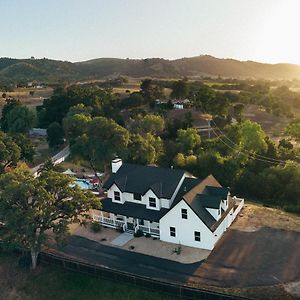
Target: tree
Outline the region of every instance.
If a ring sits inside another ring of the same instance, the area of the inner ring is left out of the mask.
[[[286,128],[286,133],[298,141],[300,140],[300,122],[294,123],[293,123]]]
[[[172,86],[172,88],[171,97],[176,99],[180,99],[184,98],[188,96],[189,90],[187,82],[187,80],[178,80],[180,81],[175,81]]]
[[[15,143],[11,137],[4,133],[4,132],[0,131],[0,174],[8,167],[12,166],[16,166],[18,162],[21,157],[21,150],[19,146]]]
[[[259,124],[255,122],[250,122],[252,121],[248,120],[244,122],[243,122],[240,128],[241,135],[240,142],[240,146],[242,150],[251,151],[249,152],[256,153],[263,153],[267,151],[267,144],[265,140],[266,135]]]
[[[177,166],[181,168],[184,168],[186,163],[184,154],[180,153],[177,153],[177,154],[173,160],[173,161],[176,167]]]
[[[68,113],[68,114],[63,120],[63,126],[66,137],[72,145],[78,137],[79,137],[87,131],[87,128],[88,124],[92,119],[90,116],[82,113],[72,115]]]
[[[96,197],[89,191],[82,190],[78,187],[73,185],[73,178],[51,171],[42,172],[40,176],[35,178],[25,169],[17,169],[0,176],[0,213],[3,219],[4,225],[0,233],[2,241],[30,250],[32,261],[32,269],[36,267],[38,255],[48,239],[47,231],[51,230],[58,241],[67,235],[69,223],[85,223],[89,217],[88,213],[91,208],[99,208],[100,203]]]
[[[33,112],[29,110],[26,106],[20,105],[18,105],[12,109],[6,114],[5,118],[7,129],[8,132],[13,133],[22,133],[24,134],[29,132],[29,131],[33,126],[35,122],[35,116]]]
[[[59,123],[55,122],[51,123],[53,124],[50,124],[47,130],[47,140],[50,148],[55,147],[62,145],[64,142],[64,132],[62,127]]]
[[[293,145],[289,140],[285,139],[281,139],[279,142],[278,148],[283,147],[281,148],[285,148],[289,150],[293,149]]]
[[[243,121],[242,120],[242,113],[244,109],[244,104],[240,103],[239,103],[235,105],[234,104],[233,110],[234,118],[239,122]]]
[[[97,117],[91,120],[87,125],[87,131],[80,137],[76,141],[71,147],[71,151],[73,155],[81,158],[87,160],[90,164],[91,168],[96,172],[96,168],[101,167],[106,168],[108,162],[110,162],[116,155],[123,156],[127,156],[127,148],[129,141],[129,132],[124,128],[111,119],[109,119],[102,117]]]
[[[129,153],[129,160],[135,163],[142,164],[150,164],[157,163],[158,159],[159,159],[163,152],[163,143],[160,137],[155,137],[149,133],[144,137],[138,134],[133,134],[130,139],[128,147]]]
[[[192,128],[189,128],[185,130],[183,129],[179,129],[177,133],[177,137],[176,141],[181,152],[185,154],[187,154],[190,152],[191,152],[200,146],[201,140],[201,139],[196,129]]]
[[[211,112],[211,107],[213,102],[214,103],[216,96],[215,91],[210,88],[207,86],[201,86],[195,93],[193,100],[194,106],[197,108],[204,110],[203,112]]]
[[[164,96],[163,90],[160,86],[153,84],[153,80],[151,79],[145,79],[143,80],[142,80],[140,88],[141,88],[141,93],[144,98],[147,101],[145,102],[150,102],[156,99],[163,98]]]
[[[28,138],[23,134],[19,134],[21,133],[12,135],[13,140],[20,149],[21,153],[19,158],[28,162],[32,162],[35,153],[35,149],[33,144],[29,138]]]
[[[150,114],[144,116],[138,115],[135,119],[131,119],[129,123],[129,127],[131,132],[136,133],[143,135],[147,134],[148,133],[155,135],[160,135],[164,129],[165,125],[164,120],[161,116]]]
[[[1,129],[6,132],[8,131],[7,116],[8,113],[17,106],[21,106],[22,105],[20,101],[14,98],[8,98],[4,101],[6,101],[6,103],[3,108],[2,110],[1,125]]]

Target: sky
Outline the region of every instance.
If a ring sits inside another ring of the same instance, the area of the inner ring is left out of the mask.
[[[48,58],[72,61],[80,61],[102,57],[138,58],[161,57],[171,59],[208,54],[221,58],[232,58],[242,60],[252,60],[271,63],[284,62],[300,64],[300,40],[299,36],[300,22],[300,0],[138,0],[0,0],[0,57],[27,58],[33,56],[37,58]]]

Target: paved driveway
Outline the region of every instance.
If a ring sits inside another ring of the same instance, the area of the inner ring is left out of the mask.
[[[81,237],[75,236],[71,237],[67,246],[62,249],[63,252],[72,256],[88,262],[102,265],[121,270],[155,278],[185,283],[189,282],[196,286],[211,285],[222,287],[246,287],[278,284],[280,282],[287,282],[300,280],[300,233],[296,232],[267,228],[263,228],[254,232],[247,232],[235,230],[229,230],[220,241],[206,261],[189,264],[182,264],[177,262],[128,251],[100,244]]]
[[[190,264],[183,264],[173,261],[142,254],[132,252],[114,247],[108,246],[77,236],[71,236],[68,245],[61,249],[62,252],[90,263],[101,265],[120,270],[145,276],[171,281],[181,282],[186,282],[189,276],[195,272],[200,267],[201,262]]]
[[[295,232],[265,227],[253,232],[246,232],[235,230],[229,230],[217,245],[214,250],[208,258],[194,274],[198,276],[199,282],[211,285],[223,287],[246,287],[268,285],[278,284],[279,283],[300,280],[300,232]]]

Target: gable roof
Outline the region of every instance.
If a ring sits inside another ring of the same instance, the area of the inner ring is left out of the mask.
[[[181,187],[173,203],[171,208],[175,206],[179,202],[183,199],[191,208],[195,213],[204,223],[211,231],[215,231],[216,225],[220,223],[208,212],[206,208],[210,208],[219,209],[221,201],[227,199],[228,189],[221,186],[215,178],[211,174],[203,180],[194,178],[185,178]],[[229,212],[228,208],[223,214],[221,218]]]
[[[207,186],[219,187],[223,188],[222,187],[216,179],[211,175],[209,175],[197,185],[194,187],[183,196],[184,200],[188,203],[190,204],[194,199],[197,194],[202,194]]]
[[[117,172],[112,174],[104,184],[103,187],[108,190],[115,183],[121,191],[121,192],[138,193],[143,195],[150,189],[155,193],[158,198],[163,198],[170,199],[174,193],[179,183],[185,172],[183,170],[164,168],[149,166],[145,166],[137,165],[133,164],[123,163]]]
[[[221,197],[222,199],[226,199],[229,191],[229,188],[220,187],[212,186],[206,186],[203,192],[204,194],[215,197]]]

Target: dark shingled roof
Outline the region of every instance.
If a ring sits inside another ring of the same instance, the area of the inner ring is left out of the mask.
[[[228,194],[229,190],[228,188],[220,187],[210,186],[206,186],[203,192],[204,194],[216,197],[221,197],[222,199],[226,199]]]
[[[203,180],[201,179],[189,177],[186,177],[183,182],[172,204],[171,208],[175,206],[176,204],[182,200],[183,196],[197,185]]]
[[[116,173],[112,173],[108,180],[104,184],[103,188],[108,189],[115,183],[122,192],[138,193],[143,195],[150,189],[155,193],[158,198],[163,198],[170,199],[174,193],[181,179],[184,174],[183,170],[164,168],[149,166],[144,166],[132,164],[124,163]]]
[[[158,222],[159,220],[169,209],[163,208],[159,210],[154,210],[146,208],[146,205],[138,204],[139,203],[126,202],[123,204],[121,204],[113,202],[111,198],[106,198],[101,201],[102,205],[102,206],[101,210],[130,217],[131,217],[148,220],[151,221]]]
[[[185,179],[175,198],[171,208],[175,206],[179,202],[184,199],[187,203],[197,215],[206,225],[210,229],[214,228],[218,222],[214,218],[207,210],[206,208],[210,208],[219,209],[221,200],[227,199],[228,189],[220,186],[213,176],[209,176],[203,180],[195,178],[185,178]],[[188,193],[190,197],[185,197]],[[224,210],[222,214],[225,214]]]

